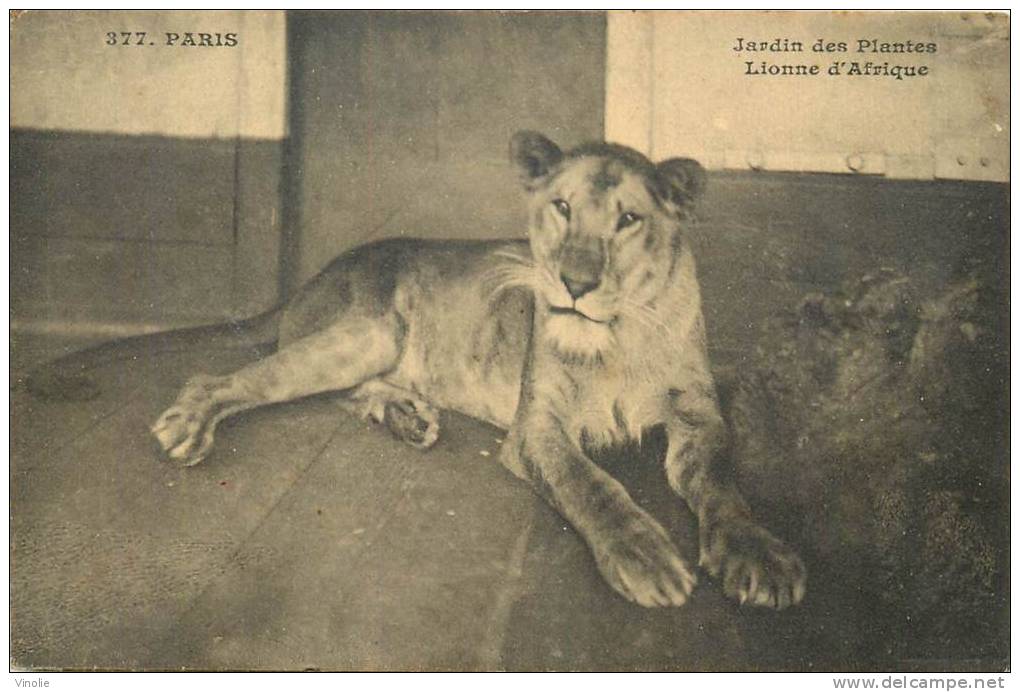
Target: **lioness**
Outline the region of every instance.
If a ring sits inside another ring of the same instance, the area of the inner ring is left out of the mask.
[[[630,498],[623,486],[592,462],[586,452],[639,436],[647,428],[664,423],[669,440],[664,469],[670,486],[687,501],[699,520],[700,564],[713,576],[721,576],[726,593],[744,603],[782,608],[803,600],[806,575],[798,555],[756,523],[738,491],[713,465],[727,438],[708,365],[698,282],[684,230],[692,205],[704,186],[704,169],[690,159],[671,159],[655,165],[635,150],[613,144],[586,144],[565,153],[541,134],[523,131],[512,138],[511,153],[529,200],[528,240],[486,241],[387,240],[353,249],[333,261],[282,310],[247,325],[257,332],[275,332],[278,352],[227,376],[193,376],[151,429],[170,459],[190,466],[203,460],[211,449],[216,424],[239,411],[331,390],[343,390],[347,408],[384,423],[411,445],[427,449],[439,435],[439,408],[451,408],[508,429],[500,461],[567,517],[591,548],[599,571],[619,594],[644,606],[681,606],[696,584],[695,572],[678,553],[665,530]]]

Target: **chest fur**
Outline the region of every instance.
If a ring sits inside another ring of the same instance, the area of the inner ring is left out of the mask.
[[[631,440],[640,440],[644,430],[662,422],[666,394],[661,382],[656,382],[649,372],[605,366],[593,372],[585,372],[574,380],[572,401],[565,401],[560,412],[569,434],[584,446],[597,449],[616,446]]]
[[[615,446],[631,441],[640,441],[644,431],[665,421],[683,403],[675,396],[678,391],[710,391],[711,377],[708,370],[703,345],[695,330],[688,330],[682,339],[673,341],[658,334],[630,334],[635,340],[631,343],[620,337],[621,350],[598,364],[565,364],[546,349],[540,349],[534,382],[535,392],[540,400],[552,403],[568,434],[587,448],[595,449]]]

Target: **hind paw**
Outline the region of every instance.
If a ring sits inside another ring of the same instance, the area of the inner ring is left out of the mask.
[[[212,446],[213,440],[212,433],[202,434],[203,422],[200,417],[180,407],[176,406],[165,411],[150,429],[167,457],[172,460],[187,466],[198,464],[206,457]]]
[[[434,445],[438,439],[439,431],[439,415],[437,410],[421,399],[402,398],[387,401],[384,408],[383,421],[395,436],[413,447],[421,449],[427,449]]]
[[[166,456],[171,460],[186,466],[192,466],[201,462],[209,453],[213,445],[215,425],[211,414],[215,407],[212,393],[216,391],[218,382],[215,378],[200,376],[189,381],[182,390],[173,406],[163,412],[150,429]]]
[[[432,404],[423,398],[415,391],[397,386],[382,380],[371,380],[364,383],[350,393],[339,403],[343,408],[363,418],[367,418],[386,425],[395,437],[418,449],[427,449],[434,445],[439,435],[439,412]]]

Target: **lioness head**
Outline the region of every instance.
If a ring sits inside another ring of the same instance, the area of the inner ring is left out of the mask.
[[[672,158],[655,165],[639,152],[620,145],[597,143],[583,145],[565,153],[543,135],[528,131],[515,134],[511,141],[511,155],[529,197],[529,238],[535,269],[533,285],[544,312],[544,335],[559,352],[572,356],[593,357],[613,349],[615,329],[630,318],[640,322],[654,312],[654,303],[668,286],[681,244],[682,224],[705,185],[705,170],[693,159]]]

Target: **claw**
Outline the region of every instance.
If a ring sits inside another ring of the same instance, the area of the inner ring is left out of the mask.
[[[798,604],[801,602],[806,594],[806,586],[804,578],[802,577],[795,581],[793,588],[793,603]]]
[[[782,609],[800,602],[805,594],[805,570],[799,556],[763,528],[750,522],[740,522],[718,528],[719,533],[703,543],[700,564],[716,566],[710,573],[716,576],[722,575],[724,591],[741,604]]]

